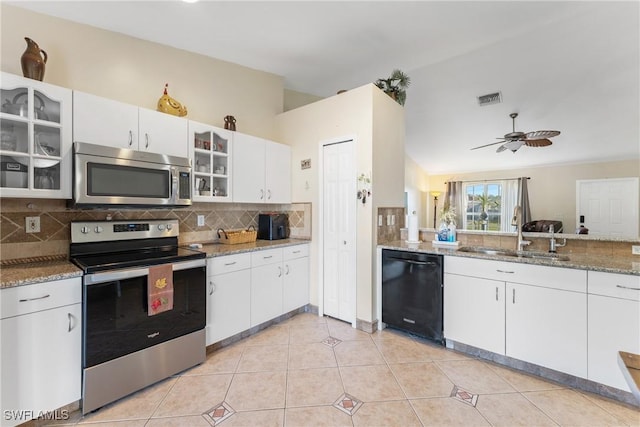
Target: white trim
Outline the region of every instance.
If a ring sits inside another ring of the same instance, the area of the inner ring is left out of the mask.
[[[355,162],[357,151],[357,139],[356,135],[345,135],[345,136],[327,139],[319,141],[318,148],[318,239],[318,259],[317,257],[318,265],[318,316],[324,316],[324,277],[323,273],[324,265],[324,261],[323,257],[324,251],[324,233],[323,202],[324,198],[323,189],[324,176],[323,151],[325,146],[335,144],[349,142],[353,142],[354,158],[354,170],[357,170],[357,163]],[[351,320],[352,327],[356,329],[357,309],[357,266],[356,268],[356,279],[352,287],[353,305],[353,317]],[[356,229],[355,241],[356,259],[357,257],[357,226]],[[356,215],[356,226],[357,224],[357,213]]]

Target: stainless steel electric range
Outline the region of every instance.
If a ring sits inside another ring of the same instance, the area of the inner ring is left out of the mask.
[[[82,410],[85,414],[149,385],[203,362],[206,356],[205,339],[206,307],[206,254],[178,246],[178,220],[165,220],[92,221],[71,223],[70,259],[83,270],[83,363]],[[149,285],[156,278],[158,270],[166,276],[161,278],[163,286],[169,283],[172,291],[164,294],[162,302],[171,301],[171,308],[157,313],[155,303],[149,296],[156,297]]]

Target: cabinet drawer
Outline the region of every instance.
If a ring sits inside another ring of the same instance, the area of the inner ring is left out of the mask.
[[[217,275],[250,268],[251,266],[251,253],[241,253],[243,254],[238,254],[216,257],[212,258],[208,260],[208,276]]]
[[[278,248],[274,249],[269,249],[257,251],[251,253],[251,266],[256,267],[274,263],[278,263],[282,262],[282,258],[283,254],[282,248]]]
[[[588,293],[593,294],[640,301],[640,276],[600,272],[594,271],[588,271]]]
[[[504,281],[509,282],[526,284],[570,291],[586,293],[586,271],[582,270],[535,265],[523,263],[488,260],[483,259],[448,256],[445,259],[444,269],[446,273]]]
[[[309,244],[302,244],[300,245],[291,246],[283,248],[283,256],[284,260],[297,259],[295,258],[307,257],[309,254]]]
[[[29,285],[13,287],[0,291],[0,302],[2,318],[6,318],[77,303],[82,302],[82,285],[81,278],[72,278]]]

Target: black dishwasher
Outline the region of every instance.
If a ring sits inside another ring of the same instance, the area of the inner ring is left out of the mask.
[[[382,254],[382,321],[388,326],[407,331],[443,344],[443,256],[432,254],[383,249]]]

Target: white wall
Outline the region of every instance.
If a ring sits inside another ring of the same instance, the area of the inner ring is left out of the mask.
[[[283,111],[283,80],[279,76],[162,45],[6,5],[2,2],[0,19],[1,27],[1,70],[22,76],[20,58],[26,47],[25,35],[35,40],[49,55],[44,78],[45,82],[90,93],[147,108],[156,109],[158,99],[162,96],[165,83],[169,83],[169,94],[189,108],[187,118],[220,127],[224,126],[223,117],[233,114],[237,120],[237,131],[274,139],[274,116]],[[216,27],[212,21],[212,31]]]

